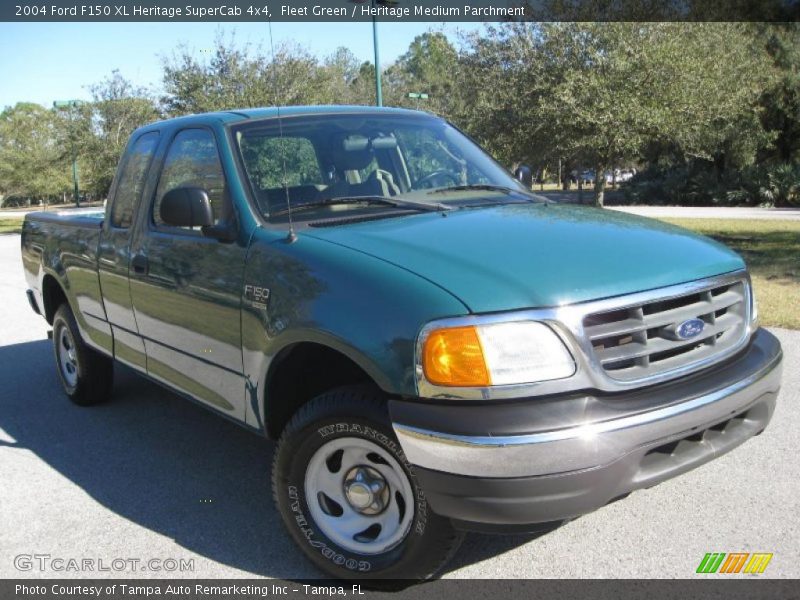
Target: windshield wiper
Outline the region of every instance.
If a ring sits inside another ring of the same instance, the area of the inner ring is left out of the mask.
[[[452,209],[453,208],[441,203],[429,203],[398,199],[392,199],[380,196],[354,196],[350,197],[338,197],[311,202],[303,203],[275,212],[270,213],[270,217],[287,215],[290,209],[292,213],[315,208],[335,205],[352,204],[368,204],[389,206],[399,208],[406,208],[416,210],[434,212],[438,212]]]
[[[516,190],[509,187],[490,184],[466,184],[434,189],[428,192],[429,195],[436,194],[447,193],[453,191],[471,191],[475,190],[480,191],[493,191],[502,192],[508,194],[516,192],[521,193],[526,193],[522,190]]]

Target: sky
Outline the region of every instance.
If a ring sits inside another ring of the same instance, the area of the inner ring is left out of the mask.
[[[87,86],[102,80],[116,69],[135,84],[161,90],[161,58],[170,56],[182,42],[201,58],[211,47],[220,30],[226,35],[234,31],[237,42],[269,49],[269,32],[267,23],[186,23],[166,22],[161,23],[0,23],[0,109],[24,101],[36,102],[49,107],[54,100],[89,99],[90,95]],[[280,23],[272,23],[274,43],[295,42],[318,56],[328,55],[341,45],[347,47],[361,60],[373,60],[372,23]],[[474,30],[480,26],[474,23],[444,24],[440,23],[379,23],[380,62],[384,67],[405,52],[414,37],[430,29],[441,30],[456,42],[458,30]]]

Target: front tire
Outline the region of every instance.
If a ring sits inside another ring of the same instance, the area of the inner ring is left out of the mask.
[[[447,520],[431,512],[410,465],[393,433],[383,397],[375,388],[359,386],[338,389],[319,396],[301,408],[287,426],[276,449],[273,466],[273,492],[277,508],[294,540],[315,565],[334,577],[352,580],[372,578],[424,580],[433,576],[456,551],[462,537]]]
[[[101,354],[86,345],[82,339],[74,316],[68,304],[64,303],[56,311],[53,321],[53,347],[58,372],[64,391],[73,403],[83,406],[94,405],[105,401],[110,397],[113,381],[113,360]]]

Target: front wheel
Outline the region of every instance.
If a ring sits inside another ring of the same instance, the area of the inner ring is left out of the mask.
[[[376,578],[421,580],[433,576],[455,552],[461,539],[448,520],[431,512],[409,464],[392,431],[384,400],[375,389],[367,387],[347,387],[321,395],[302,407],[290,422],[280,440],[273,463],[273,491],[277,507],[294,540],[315,564],[330,575],[346,579]]]

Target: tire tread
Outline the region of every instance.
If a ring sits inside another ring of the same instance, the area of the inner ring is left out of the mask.
[[[274,452],[272,464],[272,495],[276,507],[281,513],[281,507],[278,497],[278,474],[286,446],[291,444],[293,436],[320,419],[333,414],[346,414],[371,419],[384,424],[390,424],[387,405],[383,393],[372,385],[358,385],[338,388],[322,394],[301,406],[291,418],[281,434]],[[437,528],[436,535],[431,536],[423,556],[418,560],[413,573],[402,579],[425,580],[433,578],[455,555],[463,539],[463,533],[453,528],[448,520],[433,513],[428,509],[429,518],[438,520],[432,526]]]

